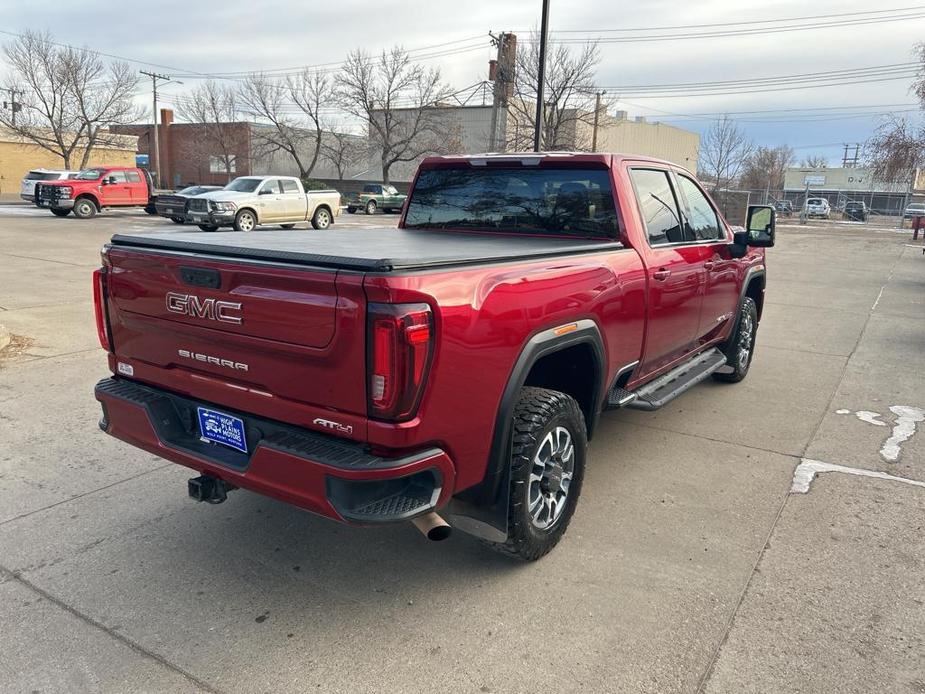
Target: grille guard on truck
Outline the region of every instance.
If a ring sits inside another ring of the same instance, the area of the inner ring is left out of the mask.
[[[99,426],[107,433],[161,457],[224,480],[231,485],[269,496],[336,520],[359,524],[373,524],[406,520],[431,512],[446,504],[454,486],[455,469],[447,453],[435,447],[396,458],[386,458],[369,452],[364,446],[278,422],[220,408],[244,420],[249,454],[201,440],[197,432],[196,407],[212,405],[123,379],[108,378],[99,382],[94,392],[104,411]]]

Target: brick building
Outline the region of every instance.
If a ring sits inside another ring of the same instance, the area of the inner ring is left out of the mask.
[[[299,175],[297,166],[285,152],[259,153],[261,125],[244,121],[221,124],[223,135],[220,142],[213,136],[214,126],[197,123],[176,123],[172,109],[162,109],[158,131],[158,144],[161,160],[162,186],[175,188],[192,183],[212,185],[223,185],[237,176],[270,174],[283,175]],[[118,126],[113,131],[138,136],[138,153],[149,155],[149,168],[154,172],[156,164],[153,155],[153,126],[149,124]],[[336,169],[330,164],[320,158],[312,172],[312,178],[327,179],[337,178]],[[368,166],[363,162],[347,172],[348,176],[363,173]],[[228,152],[222,152],[221,141],[227,146]],[[306,152],[304,159],[310,161],[310,153]]]
[[[64,163],[62,158],[31,142],[12,131],[0,127],[0,195],[18,197],[22,180],[29,170],[38,168],[53,169],[64,169]],[[127,135],[119,138],[106,137],[106,144],[99,145],[94,148],[88,161],[88,165],[135,166],[136,138]],[[72,155],[71,164],[74,168],[78,167],[83,157],[83,148],[78,148]]]

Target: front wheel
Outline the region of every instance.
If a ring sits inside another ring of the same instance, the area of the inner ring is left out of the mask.
[[[727,358],[726,366],[723,372],[713,372],[713,378],[720,381],[735,383],[743,380],[746,376],[750,367],[754,353],[755,345],[755,338],[758,325],[757,305],[751,297],[745,296],[740,305],[737,323],[733,334],[723,350]]]
[[[176,224],[177,224],[181,225],[185,223],[185,219],[180,217],[171,217],[170,219]]]
[[[235,231],[251,232],[257,225],[256,214],[247,208],[238,212],[234,221],[234,227]]]
[[[311,223],[314,229],[319,230],[327,229],[332,224],[331,212],[325,208],[318,208],[315,213],[311,221]]]
[[[55,216],[60,217],[65,217],[69,215],[71,211],[70,209],[60,208],[52,208],[51,211]]]
[[[95,216],[98,211],[94,202],[87,198],[81,198],[76,201],[73,208],[74,216],[80,219],[89,219]]]
[[[581,489],[585,466],[587,441],[585,421],[577,402],[570,395],[557,391],[526,386],[521,392],[513,417],[512,443],[508,508],[508,539],[503,543],[489,543],[498,551],[528,561],[536,560],[551,551],[564,535],[577,504]]]
[[[368,215],[372,215],[376,213],[377,208],[377,204],[374,200],[370,200],[365,207],[365,213]]]
[[[203,231],[210,232],[214,232],[218,230],[218,226],[214,225],[202,224],[198,224],[199,228]]]

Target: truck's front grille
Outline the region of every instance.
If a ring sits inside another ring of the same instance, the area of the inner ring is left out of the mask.
[[[188,210],[196,212],[208,212],[208,201],[204,199],[191,198],[188,202]]]

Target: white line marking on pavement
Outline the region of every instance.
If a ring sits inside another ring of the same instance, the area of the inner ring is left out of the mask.
[[[828,472],[837,472],[897,482],[925,488],[925,482],[890,475],[886,473],[832,464],[810,459],[802,458],[794,473],[790,493],[808,493],[811,483],[819,473]]]
[[[925,409],[913,406],[895,405],[888,408],[895,416],[895,422],[891,435],[884,443],[880,450],[881,457],[888,462],[895,463],[899,458],[901,451],[901,445],[912,437],[915,433],[917,424],[925,420]],[[885,422],[880,420],[881,414],[875,412],[862,410],[853,413],[861,420],[876,426],[890,426]],[[850,410],[840,409],[835,412],[841,415],[851,414]]]
[[[895,462],[899,459],[901,445],[915,434],[916,424],[925,420],[925,409],[907,406],[891,406],[890,409],[897,417],[891,436],[884,444],[880,451],[883,458],[890,462]]]

